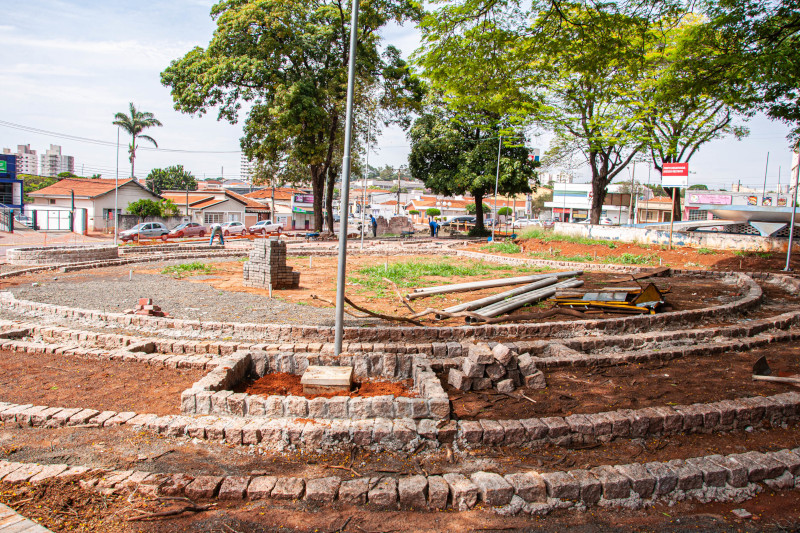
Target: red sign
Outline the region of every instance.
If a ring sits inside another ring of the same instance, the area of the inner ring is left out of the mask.
[[[683,176],[688,177],[689,171],[688,167],[688,163],[664,163],[662,169],[662,176]]]

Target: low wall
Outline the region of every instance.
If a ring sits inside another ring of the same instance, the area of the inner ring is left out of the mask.
[[[114,246],[99,245],[101,246],[54,246],[50,247],[42,246],[20,247],[7,250],[6,255],[7,262],[13,265],[51,265],[92,261],[101,261],[118,258],[118,248]]]
[[[730,250],[786,252],[788,239],[737,234],[731,234],[712,232],[683,232],[673,231],[672,242],[674,246],[684,246],[698,248],[723,249]],[[564,223],[555,223],[554,232],[572,236],[626,242],[635,242],[647,244],[669,245],[669,231],[665,230],[603,225],[595,225]]]
[[[179,224],[192,220],[186,216],[154,217],[147,217],[141,218],[135,215],[120,214],[118,222],[118,231],[124,231],[130,229],[141,222],[160,222],[165,224],[170,229],[171,229]]]

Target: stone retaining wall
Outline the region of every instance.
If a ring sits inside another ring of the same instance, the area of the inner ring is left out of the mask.
[[[92,261],[103,261],[118,258],[118,250],[117,246],[101,245],[71,245],[69,246],[35,246],[11,248],[6,251],[6,261],[13,265],[51,265]]]
[[[164,474],[130,470],[119,471],[61,464],[41,465],[0,460],[0,479],[5,483],[38,483],[57,477],[84,476],[83,488],[124,492],[135,491],[145,495],[185,496],[193,500],[217,499],[234,501],[272,499],[318,506],[337,502],[383,510],[411,509],[417,511],[450,509],[464,512],[480,504],[504,515],[521,513],[543,515],[560,508],[584,509],[593,506],[636,508],[691,499],[702,501],[742,501],[763,490],[762,484],[773,490],[793,489],[800,484],[800,448],[763,453],[754,452],[726,455],[714,455],[658,462],[598,466],[587,470],[582,469],[541,473],[533,471],[503,475],[482,471],[433,475],[359,477],[345,480],[334,476],[315,478],[273,476],[268,474],[253,476],[194,476],[184,473]]]

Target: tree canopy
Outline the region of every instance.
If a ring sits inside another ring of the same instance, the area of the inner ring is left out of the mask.
[[[464,120],[442,105],[430,106],[430,111],[416,120],[409,133],[412,146],[409,158],[409,167],[412,177],[421,181],[434,192],[448,196],[469,193],[475,198],[476,232],[483,232],[483,198],[494,191],[498,165],[498,147],[500,151],[498,193],[505,195],[532,192],[529,182],[537,179],[535,168],[538,164],[531,160],[521,132],[499,143],[501,130],[497,120],[488,120],[483,124]]]
[[[305,168],[314,194],[315,230],[322,231],[324,193],[329,204],[340,165],[334,161],[342,156],[349,45],[349,3],[342,0],[312,0],[301,2],[290,0],[223,0],[213,6],[211,13],[218,26],[207,48],[197,47],[170,65],[162,74],[162,83],[171,88],[176,110],[201,115],[214,107],[218,108],[218,118],[235,123],[245,102],[248,108],[241,145],[248,158],[280,167],[286,165]],[[364,135],[367,110],[373,110],[372,123],[408,125],[408,112],[417,109],[423,89],[395,48],[388,45],[381,54],[379,30],[387,24],[419,20],[422,14],[421,5],[413,0],[384,0],[362,4],[358,30],[357,80],[356,109],[359,114],[355,135]],[[328,224],[332,228],[332,211],[328,209]]]
[[[136,151],[138,148],[137,139],[145,140],[157,147],[157,142],[151,137],[142,133],[145,129],[158,126],[161,127],[162,123],[150,112],[139,111],[132,102],[129,104],[130,116],[122,112],[116,113],[113,124],[119,126],[126,132],[131,135],[131,142],[128,149],[129,153],[129,160],[131,164],[131,178],[135,179],[135,163]]]
[[[153,191],[159,194],[165,190],[190,190],[192,191],[197,190],[197,182],[194,176],[189,172],[184,169],[182,165],[170,166],[164,169],[153,169],[148,175],[146,179],[147,186]]]

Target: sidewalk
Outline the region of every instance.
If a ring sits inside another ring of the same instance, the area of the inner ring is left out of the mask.
[[[52,531],[24,517],[5,505],[0,504],[0,533],[8,532],[13,533],[47,533]]]
[[[0,232],[0,258],[4,258],[6,249],[21,246],[43,246],[73,244],[113,244],[113,234],[95,233],[90,233],[85,236],[80,234],[69,232],[54,232],[34,231],[26,229],[24,230],[18,230],[13,233],[4,232]]]

